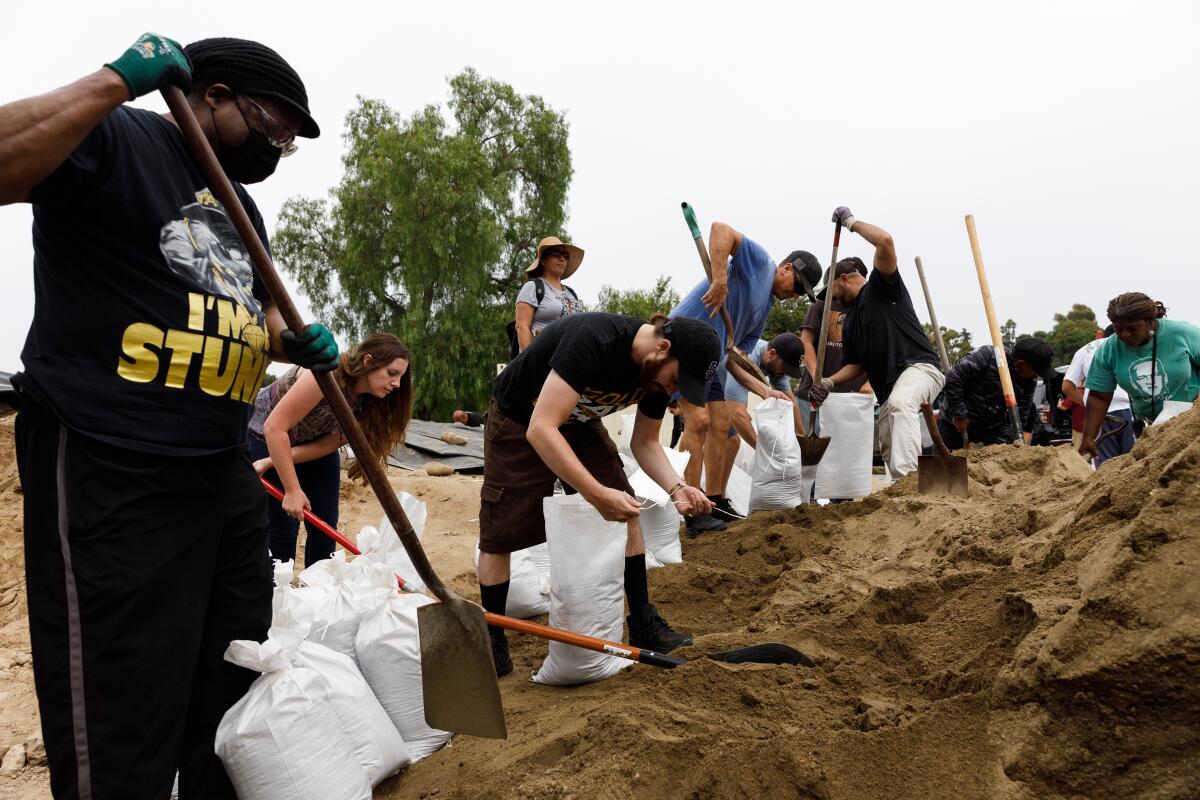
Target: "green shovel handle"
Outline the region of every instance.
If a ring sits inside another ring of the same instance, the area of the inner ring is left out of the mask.
[[[701,239],[702,235],[693,209],[686,201],[681,204],[684,217],[690,229],[692,235],[694,239]]]

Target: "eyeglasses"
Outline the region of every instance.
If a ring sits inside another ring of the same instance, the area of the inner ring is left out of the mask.
[[[300,148],[295,142],[295,135],[277,120],[258,103],[250,97],[243,95],[235,95],[240,108],[245,116],[245,109],[240,103],[244,100],[254,111],[263,133],[271,145],[281,150],[281,157],[286,157],[295,153]]]
[[[559,257],[565,259],[569,259],[569,255],[566,251],[558,250],[547,250],[544,254],[544,258]]]

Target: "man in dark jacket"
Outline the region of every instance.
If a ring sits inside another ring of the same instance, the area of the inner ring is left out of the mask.
[[[947,446],[953,449],[963,446],[962,432],[966,431],[971,442],[982,445],[1014,442],[1016,435],[1011,424],[999,376],[994,348],[983,345],[957,362],[947,375],[938,423],[939,431]],[[1037,421],[1037,413],[1032,399],[1038,377],[1048,382],[1057,375],[1052,365],[1053,348],[1041,339],[1027,336],[1005,351],[1027,442]]]

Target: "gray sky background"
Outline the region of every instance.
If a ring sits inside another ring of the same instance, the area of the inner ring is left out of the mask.
[[[893,233],[919,316],[927,317],[911,258],[922,256],[942,325],[970,329],[979,345],[989,338],[962,217],[974,213],[998,315],[1016,320],[1022,332],[1051,327],[1053,314],[1085,301],[1102,317],[1108,298],[1135,289],[1165,301],[1172,317],[1200,323],[1200,283],[1194,235],[1200,215],[1198,4],[1182,2],[830,3],[463,2],[453,3],[84,3],[14,5],[0,31],[0,102],[26,97],[69,82],[114,58],[146,29],[186,42],[218,34],[258,39],[279,51],[301,73],[323,132],[252,191],[272,231],[279,207],[290,195],[322,195],[341,178],[342,122],[358,94],[383,100],[406,115],[447,97],[446,78],[467,66],[543,98],[567,115],[574,167],[567,232],[588,254],[572,284],[587,302],[603,284],[649,288],[657,274],[668,274],[682,294],[703,275],[678,206],[685,199],[696,207],[704,229],[715,218],[729,223],[765,246],[777,261],[797,247],[829,260],[832,208],[842,204]],[[33,306],[29,206],[0,207],[0,369],[15,370]],[[870,250],[859,237],[847,235],[840,252],[870,260]],[[154,96],[138,105],[162,109]]]

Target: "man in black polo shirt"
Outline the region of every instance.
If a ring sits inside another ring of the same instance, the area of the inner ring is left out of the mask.
[[[34,673],[52,790],[55,798],[167,798],[177,769],[182,798],[235,798],[213,746],[216,727],[226,710],[243,695],[256,673],[222,661],[231,639],[264,639],[270,621],[272,584],[265,528],[266,499],[246,452],[249,413],[269,360],[281,356],[309,368],[328,368],[337,358],[337,346],[324,326],[310,324],[300,336],[283,336],[280,319],[224,209],[211,193],[172,118],[123,104],[169,84],[190,85],[189,103],[265,243],[263,220],[241,184],[265,180],[298,137],[318,136],[301,79],[277,53],[253,41],[211,38],[183,48],[170,39],[147,33],[111,63],[59,90],[0,106],[0,203],[32,203],[36,309],[22,356],[25,371],[12,379],[22,399],[15,438],[24,498],[24,548]]]
[[[847,309],[843,324],[843,368],[810,387],[809,399],[820,405],[836,385],[857,380],[864,371],[880,403],[878,426],[881,453],[893,481],[915,470],[921,450],[920,404],[933,402],[945,381],[938,367],[938,356],[915,314],[911,299],[898,271],[897,257],[891,236],[881,228],[855,219],[847,207],[837,208],[832,219],[862,237],[875,247],[873,269],[868,279],[863,276],[858,259],[845,259],[836,264],[829,281],[833,300]]]
[[[671,395],[677,390],[691,403],[702,405],[709,381],[716,372],[721,349],[715,332],[702,321],[656,315],[650,320],[606,313],[584,313],[567,316],[546,327],[495,380],[494,396],[486,418],[484,483],[481,489],[479,579],[483,608],[503,615],[508,592],[510,554],[546,541],[542,501],[552,494],[556,477],[580,493],[606,520],[628,522],[625,575],[630,644],[663,652],[691,643],[691,637],[671,629],[649,602],[643,541],[638,523],[639,506],[627,481],[617,450],[600,420],[633,404],[638,405],[630,447],[634,458],[647,475],[664,489],[684,515],[711,512],[712,504],[699,489],[687,485],[670,464],[659,441],[659,430]],[[497,674],[511,673],[512,663],[503,629],[489,628]]]

